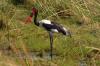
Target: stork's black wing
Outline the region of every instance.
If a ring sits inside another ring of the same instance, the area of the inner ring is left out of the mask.
[[[66,35],[66,31],[62,28],[65,28],[59,24],[55,22],[51,22],[51,24],[47,24],[43,23],[43,26],[46,30],[51,31],[53,29],[55,29],[59,32],[65,35]]]
[[[61,25],[55,22],[51,22],[55,27],[56,25],[57,30],[61,33],[65,35],[66,35],[66,30],[63,29],[65,28]]]

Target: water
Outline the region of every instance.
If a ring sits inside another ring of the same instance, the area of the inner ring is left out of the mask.
[[[80,60],[79,65],[80,66],[87,66],[86,61],[84,60]]]

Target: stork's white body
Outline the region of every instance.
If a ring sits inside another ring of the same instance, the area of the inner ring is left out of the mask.
[[[60,25],[49,20],[42,19],[44,20],[39,21],[39,26],[44,28],[48,30],[49,31],[58,33],[59,32],[63,33],[65,35],[69,34],[67,33],[68,31],[66,28]]]
[[[38,22],[41,24],[42,23],[48,24],[51,24],[51,21],[49,20],[44,19]]]

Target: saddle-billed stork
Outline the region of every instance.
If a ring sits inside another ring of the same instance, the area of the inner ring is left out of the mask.
[[[37,26],[43,27],[49,34],[50,40],[50,49],[51,53],[50,54],[52,60],[52,56],[53,44],[53,34],[54,32],[59,33],[61,33],[66,36],[70,36],[71,38],[71,34],[70,31],[61,25],[52,21],[43,19],[43,20],[38,21],[37,19],[38,11],[37,9],[33,7],[32,10],[32,11],[29,17],[26,19],[26,23],[27,23],[31,22],[29,23],[35,22],[33,23]],[[33,17],[34,15],[34,21],[32,21]]]

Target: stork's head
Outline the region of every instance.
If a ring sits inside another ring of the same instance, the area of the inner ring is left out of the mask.
[[[32,10],[31,15],[30,13],[30,17],[33,17],[33,15],[37,14],[38,10],[37,9],[33,7]]]
[[[30,16],[27,17],[25,21],[25,23],[32,23],[32,17],[38,13],[38,11],[34,6],[31,11]]]

